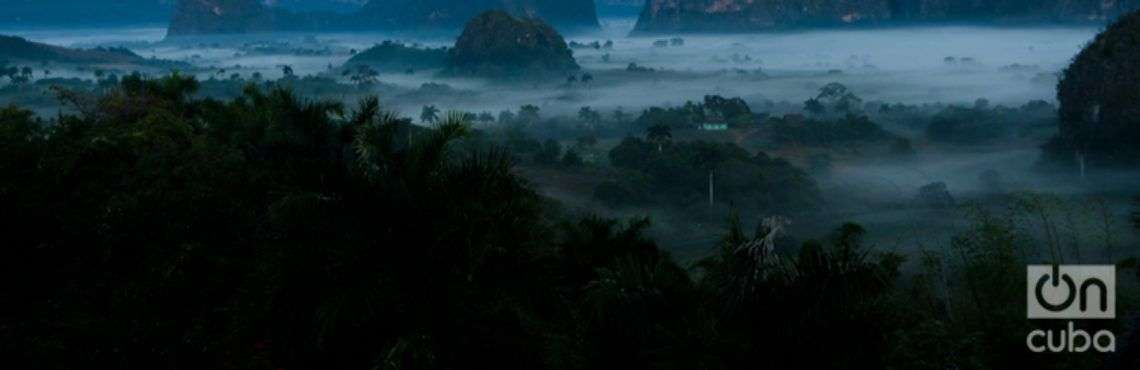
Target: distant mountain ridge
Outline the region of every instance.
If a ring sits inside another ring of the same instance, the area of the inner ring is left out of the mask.
[[[911,23],[974,22],[999,24],[1022,23],[1104,23],[1140,6],[1139,0],[990,0],[986,1],[968,0],[647,0],[634,32],[650,33],[663,32],[750,32],[793,28]]]
[[[178,66],[182,63],[161,60],[144,58],[125,48],[74,49],[34,42],[19,37],[0,35],[0,61],[35,62],[67,63],[72,64],[105,64],[151,66]]]
[[[261,0],[177,0],[168,32],[169,36],[179,36],[277,31],[301,31],[361,29],[458,29],[476,15],[489,10],[502,10],[516,16],[539,18],[563,28],[597,28],[598,22],[594,0],[370,0],[357,11],[349,14],[326,12],[295,12],[268,6]]]

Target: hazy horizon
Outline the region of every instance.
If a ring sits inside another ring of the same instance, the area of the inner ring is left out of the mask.
[[[899,102],[908,104],[945,103],[967,104],[982,97],[996,104],[1019,105],[1034,100],[1055,101],[1055,76],[1098,30],[1091,27],[1034,27],[1028,28],[945,26],[848,30],[821,30],[733,35],[679,35],[686,43],[678,47],[654,47],[654,41],[674,36],[629,36],[634,18],[604,18],[600,31],[568,35],[567,42],[614,41],[613,50],[575,49],[575,57],[587,72],[602,73],[623,70],[630,62],[678,75],[683,82],[596,80],[599,88],[569,91],[553,86],[540,86],[519,96],[495,94],[487,99],[477,98],[438,103],[452,109],[500,110],[525,104],[548,106],[564,100],[580,106],[637,109],[655,105],[675,105],[710,94],[741,97],[753,103],[766,101],[798,103],[812,96],[819,87],[829,82],[841,82],[853,88],[867,101]],[[184,41],[164,41],[165,29],[122,27],[106,29],[0,29],[0,33],[25,37],[33,41],[68,47],[125,46],[145,57],[184,61],[201,68],[219,68],[246,73],[259,72],[268,77],[280,74],[279,65],[291,65],[298,75],[319,75],[349,59],[351,49],[362,50],[383,40],[396,40],[436,47],[450,46],[455,36],[417,37],[408,33],[372,32],[271,33],[240,36],[207,36]],[[258,40],[265,43],[289,42],[290,47],[314,50],[328,49],[332,54],[316,56],[262,55],[240,55],[240,46]],[[385,73],[380,80],[413,89],[426,82],[446,83],[458,88],[492,88],[477,80],[441,78],[423,73],[412,76]],[[411,102],[399,109],[411,114],[421,102]],[[946,63],[945,57],[970,58],[972,62]],[[635,93],[648,89],[655,93],[650,95]],[[198,76],[208,77],[211,72],[202,70]]]

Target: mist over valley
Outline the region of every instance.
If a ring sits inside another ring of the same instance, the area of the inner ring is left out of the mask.
[[[799,0],[575,0],[571,1],[251,0],[118,1],[101,8],[92,2],[52,1],[59,15],[41,14],[49,2],[0,1],[12,10],[0,19],[0,155],[0,230],[19,248],[6,270],[44,281],[13,294],[30,303],[20,323],[0,322],[0,344],[60,369],[84,362],[198,368],[444,369],[494,364],[507,368],[832,368],[949,369],[954,368],[1135,369],[1140,288],[1140,98],[1139,4],[1131,1]],[[1046,358],[1026,351],[1026,331],[1054,329],[1053,322],[1025,321],[1025,265],[1115,265],[1120,318],[1087,328],[1118,333],[1118,353]],[[97,332],[117,339],[93,344]]]

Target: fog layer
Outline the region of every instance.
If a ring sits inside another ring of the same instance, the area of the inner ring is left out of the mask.
[[[590,89],[569,89],[558,84],[534,85],[532,90],[488,86],[480,81],[441,79],[430,73],[380,75],[380,81],[410,88],[429,82],[439,82],[477,92],[455,99],[391,102],[410,113],[426,102],[454,109],[489,110],[506,109],[531,104],[568,111],[577,106],[640,108],[648,106],[679,103],[713,93],[728,96],[740,96],[753,103],[769,100],[797,103],[814,95],[821,85],[838,81],[857,91],[865,100],[909,103],[969,102],[982,97],[999,104],[1019,104],[1033,100],[1054,100],[1056,75],[1097,31],[1093,28],[1011,28],[955,27],[905,28],[735,35],[685,35],[681,46],[654,46],[655,42],[669,37],[626,37],[634,22],[627,18],[604,19],[601,32],[569,35],[566,40],[583,43],[613,41],[613,49],[576,48],[575,55],[581,65],[596,77]],[[380,41],[392,39],[432,46],[448,46],[455,35],[424,37],[420,35],[373,33],[275,34],[242,37],[211,37],[177,41],[163,41],[164,30],[156,28],[120,28],[116,29],[28,30],[0,30],[41,42],[74,47],[125,45],[143,56],[186,61],[198,66],[248,74],[258,72],[269,78],[281,75],[280,65],[290,65],[299,75],[322,74],[348,60],[352,50],[362,50]],[[631,63],[658,70],[656,78],[629,77],[624,71]],[[289,54],[251,53],[248,49],[261,45],[274,47]],[[214,72],[202,71],[203,78]]]

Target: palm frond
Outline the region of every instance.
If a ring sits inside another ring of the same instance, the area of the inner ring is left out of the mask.
[[[471,123],[468,116],[460,112],[451,111],[447,114],[446,118],[435,125],[432,130],[427,131],[418,137],[418,139],[410,149],[410,156],[408,166],[409,170],[418,178],[423,179],[436,172],[444,163],[449,143],[469,135]]]

